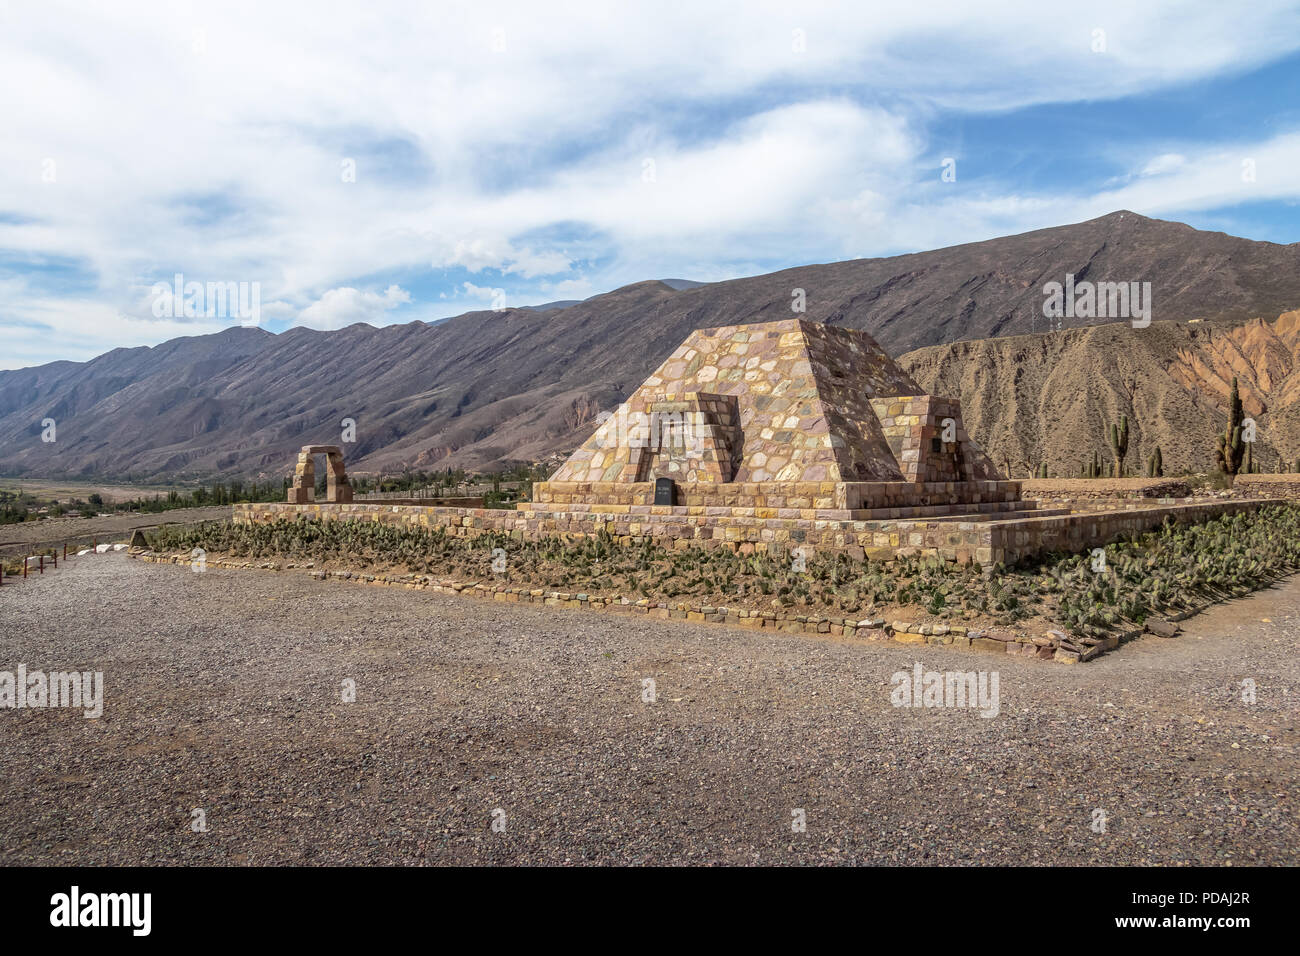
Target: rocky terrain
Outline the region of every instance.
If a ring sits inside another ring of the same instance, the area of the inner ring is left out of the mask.
[[[1271,319],[1300,305],[1300,247],[1251,241],[1119,211],[1087,222],[911,255],[810,265],[761,276],[697,286],[676,280],[640,282],[576,304],[472,313],[432,324],[417,322],[380,328],[359,324],[331,333],[295,328],[278,335],[252,328],[173,340],[151,349],[119,349],[86,363],[62,362],[0,374],[0,473],[15,475],[144,477],[279,476],[289,471],[298,445],[338,439],[343,417],[355,418],[357,443],[347,449],[352,470],[453,465],[475,468],[569,452],[589,435],[596,413],[613,408],[695,328],[790,317],[795,290],[804,290],[807,319],[867,330],[893,355],[939,345],[909,358],[912,367],[980,408],[972,432],[986,448],[1014,459],[1077,469],[1074,451],[1103,426],[1102,419],[1138,400],[1135,446],[1181,435],[1181,447],[1163,447],[1167,470],[1200,455],[1224,369],[1266,363],[1252,386],[1275,414],[1269,428],[1289,430],[1296,385],[1286,387],[1277,370],[1295,362],[1287,334],[1259,349],[1215,351],[1220,324],[1157,329],[1161,321]],[[1081,281],[1150,281],[1157,324],[1131,339],[1106,319],[1063,319],[1064,332],[1025,340],[1024,335],[1047,332],[1043,287],[1069,273]],[[42,443],[40,422],[50,416],[58,422],[58,442]],[[1146,391],[1125,392],[1133,376]]]
[[[1300,584],[1295,581],[1194,618],[1176,640],[1144,637],[1088,665],[1068,667],[966,650],[903,647],[517,606],[269,573],[144,564],[120,554],[83,559],[0,593],[0,661],[103,671],[105,704],[99,720],[67,710],[2,711],[6,741],[0,755],[0,864],[780,864],[1297,865],[1300,825],[1293,804],[1297,783]],[[957,708],[909,709],[890,705],[893,674],[925,669],[999,672],[998,715]],[[806,832],[791,830],[794,810],[805,811]],[[1242,700],[1245,679],[1256,682],[1255,703]],[[344,681],[355,681],[355,702],[342,701]],[[207,830],[192,830],[195,809],[202,809]]]
[[[1113,460],[1108,437],[1109,425],[1127,414],[1130,425],[1127,473],[1139,476],[1148,457],[1159,446],[1167,476],[1213,468],[1215,437],[1224,430],[1231,380],[1237,376],[1244,412],[1257,420],[1256,458],[1266,470],[1275,470],[1280,458],[1294,472],[1300,445],[1300,311],[1292,311],[1270,320],[1257,319],[1244,324],[1156,322],[1146,329],[1117,324],[1036,335],[963,342],[917,350],[900,357],[900,363],[927,391],[961,398],[965,424],[1001,469],[1010,461],[1012,475],[1024,477],[1044,462],[1052,476],[1077,477],[1080,464],[1097,451],[1107,466]]]

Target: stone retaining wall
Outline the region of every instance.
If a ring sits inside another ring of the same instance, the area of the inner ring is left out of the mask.
[[[855,558],[891,559],[901,554],[933,555],[960,562],[1010,564],[1042,552],[1083,550],[1110,542],[1121,535],[1157,528],[1168,516],[1183,524],[1223,515],[1252,509],[1282,500],[1255,499],[1158,506],[1136,510],[973,521],[964,520],[866,521],[798,518],[760,518],[722,514],[683,514],[680,508],[645,506],[645,513],[607,513],[591,511],[515,511],[380,504],[311,504],[257,503],[232,505],[235,522],[290,520],[301,515],[327,520],[364,520],[444,529],[465,538],[498,531],[529,539],[549,535],[594,536],[602,532],[629,540],[657,539],[668,547],[725,547],[744,553],[804,548],[810,551],[844,552]]]
[[[1135,477],[1122,479],[1108,478],[1089,479],[1083,478],[1073,478],[1021,479],[1020,484],[1023,497],[1054,502],[1063,501],[1082,501],[1090,499],[1140,499],[1185,497],[1191,492],[1184,478],[1145,478]]]
[[[804,481],[768,482],[678,483],[676,500],[683,507],[752,509],[759,511],[758,517],[775,517],[760,512],[795,509],[810,512],[803,517],[814,517],[813,511],[900,509],[928,506],[1018,502],[1021,498],[1021,482],[972,480],[968,481],[810,482]],[[548,481],[533,484],[533,509],[558,506],[561,511],[576,505],[599,506],[610,511],[653,506],[655,495],[654,482],[574,481]]]
[[[1242,474],[1235,477],[1233,485],[1233,493],[1239,497],[1255,499],[1270,498],[1300,499],[1300,474]]]
[[[1124,535],[1152,530],[1169,518],[1181,525],[1192,524],[1223,515],[1255,510],[1265,504],[1283,504],[1282,499],[1239,500],[1230,499],[1190,504],[1196,499],[1185,499],[1183,503],[1120,511],[1093,512],[1022,519],[1012,522],[996,522],[989,525],[990,539],[989,546],[997,561],[1009,564],[1046,552],[1077,552],[1106,544]]]

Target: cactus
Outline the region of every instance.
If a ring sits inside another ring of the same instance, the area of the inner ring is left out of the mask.
[[[1257,470],[1253,457],[1253,443],[1245,443],[1244,457],[1240,467],[1241,471],[1248,474],[1253,473]]]
[[[1127,415],[1122,415],[1119,424],[1112,423],[1110,427],[1110,438],[1112,449],[1116,459],[1114,477],[1122,478],[1124,474],[1124,463],[1128,449],[1129,435],[1129,425]]]
[[[1046,463],[1040,463],[1036,476],[1039,478],[1044,478],[1044,479],[1048,477],[1048,469]]]
[[[1149,477],[1163,477],[1163,463],[1161,450],[1158,445],[1148,461],[1148,467],[1147,469]]]
[[[1216,461],[1220,471],[1229,476],[1235,475],[1241,470],[1243,453],[1249,449],[1243,449],[1241,438],[1243,411],[1238,388],[1238,381],[1235,376],[1232,380],[1230,395],[1230,406],[1227,426],[1223,434],[1218,437],[1218,445],[1216,449]]]
[[[1090,468],[1089,477],[1094,478],[1098,478],[1102,477],[1102,469],[1100,455],[1098,452],[1094,451],[1093,461]]]

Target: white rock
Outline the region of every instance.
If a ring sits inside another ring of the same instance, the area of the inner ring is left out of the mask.
[[[97,553],[101,554],[105,553],[109,551],[111,546],[108,544],[99,544],[95,549]]]
[[[125,550],[127,547],[127,545],[119,543],[113,545],[112,548],[114,551],[118,551]]]
[[[76,556],[82,556],[86,555],[90,553],[90,549],[84,549],[77,552]]]

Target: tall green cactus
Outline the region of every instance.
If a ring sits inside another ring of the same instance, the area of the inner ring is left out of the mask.
[[[1080,477],[1089,478],[1098,478],[1102,476],[1102,467],[1099,453],[1095,451],[1092,460],[1081,463],[1080,472]]]
[[[1158,445],[1148,460],[1148,477],[1163,477],[1163,463],[1161,450]]]
[[[1242,424],[1244,416],[1238,388],[1238,381],[1235,376],[1232,380],[1230,395],[1230,407],[1227,426],[1223,434],[1219,435],[1216,451],[1216,458],[1219,469],[1226,475],[1235,476],[1242,468],[1243,454],[1248,452],[1249,443],[1242,443],[1241,438]]]
[[[1119,478],[1123,477],[1124,469],[1124,462],[1127,454],[1129,438],[1129,425],[1127,415],[1122,415],[1119,425],[1112,423],[1110,427],[1110,441],[1116,459],[1114,477]]]

